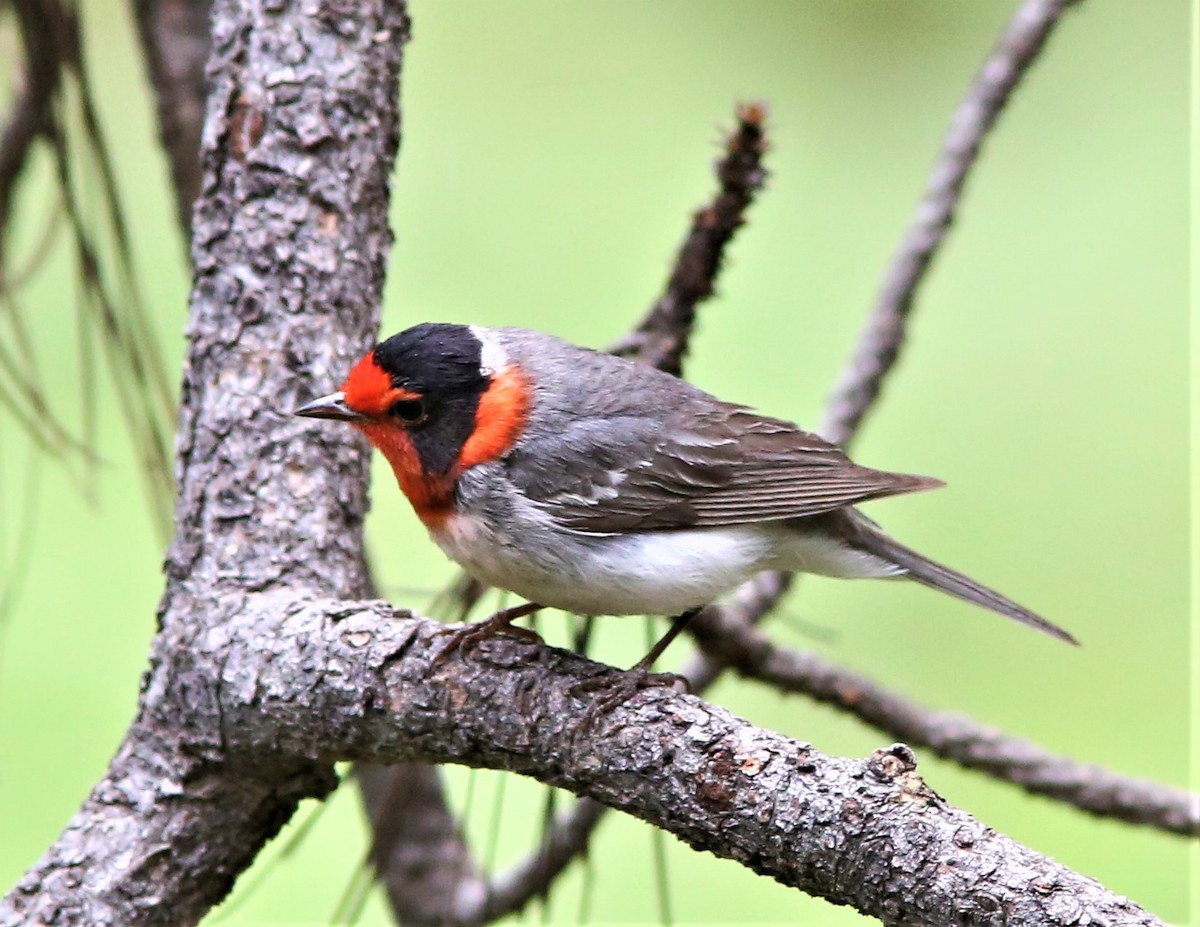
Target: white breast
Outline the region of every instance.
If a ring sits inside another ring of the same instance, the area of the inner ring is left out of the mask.
[[[586,615],[660,614],[675,615],[718,598],[761,570],[777,568],[843,576],[880,576],[895,573],[895,569],[819,535],[802,533],[779,523],[599,536],[574,533],[523,518],[519,537],[503,532],[478,515],[455,515],[433,537],[446,554],[481,580],[544,605]]]
[[[610,536],[598,536],[540,530],[528,526],[522,539],[501,536],[476,516],[457,515],[433,536],[444,552],[478,578],[541,604],[585,615],[661,614],[674,615],[711,601],[760,570],[771,555],[771,546],[762,533],[748,526]]]

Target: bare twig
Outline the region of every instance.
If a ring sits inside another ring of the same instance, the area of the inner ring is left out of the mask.
[[[207,88],[204,71],[209,52],[211,0],[135,0],[133,5],[148,72],[156,94],[159,132],[171,168],[178,220],[185,234],[185,241],[190,241],[192,207],[200,188],[200,138]]]
[[[847,445],[877,398],[884,379],[894,365],[906,335],[907,319],[920,285],[953,220],[965,185],[984,141],[1010,97],[1038,56],[1065,9],[1076,0],[1024,0],[1006,27],[956,111],[912,221],[885,275],[876,303],[852,357],[830,399],[820,433],[832,442]]]
[[[394,915],[400,924],[444,924],[461,920],[465,912],[477,908],[486,890],[458,825],[447,805],[438,768],[429,764],[412,762],[389,766],[359,763],[354,768],[373,831],[369,862],[385,890]]]
[[[727,139],[725,153],[715,168],[721,188],[712,202],[694,214],[691,228],[680,248],[665,291],[632,333],[609,348],[610,352],[643,362],[677,376],[682,374],[682,364],[694,326],[697,305],[712,296],[728,243],[745,220],[745,213],[765,181],[767,174],[762,162],[767,146],[764,128],[766,109],[763,103],[741,104],[737,109],[737,126]]]
[[[546,829],[538,847],[508,871],[490,877],[482,903],[464,913],[454,924],[490,923],[510,914],[520,912],[535,898],[543,897],[568,865],[586,851],[592,834],[608,808],[595,800],[586,797],[576,799],[567,810],[558,814]]]
[[[55,422],[36,381],[35,357],[23,359],[29,373],[13,374],[12,364],[0,364],[16,382],[15,392],[0,384],[0,403],[6,406],[42,446],[84,448],[86,462],[94,462],[94,416],[91,354],[97,341],[108,357],[108,371],[150,495],[165,534],[173,490],[169,450],[170,423],[175,417],[174,401],[154,335],[143,310],[132,267],[132,254],[118,197],[112,163],[94,108],[74,6],[57,0],[17,0],[13,3],[26,61],[24,91],[0,145],[0,245],[9,231],[12,192],[36,140],[45,141],[53,160],[61,207],[69,223],[80,280],[80,370],[83,381],[82,441],[48,442],[46,436],[65,430]],[[96,236],[78,192],[80,162],[92,167],[99,179],[106,232],[114,248],[113,275],[102,268]],[[69,106],[83,128],[75,141],[64,129]],[[8,324],[15,334],[21,324],[16,303],[8,302]],[[9,284],[0,268],[0,291]],[[69,85],[77,92],[66,95]],[[33,406],[22,408],[32,398]]]
[[[0,282],[4,282],[3,271],[3,258],[6,241],[13,193],[18,179],[26,164],[31,147],[40,135],[48,130],[51,124],[49,106],[58,83],[60,72],[51,50],[28,47],[20,88],[0,137]],[[47,41],[50,36],[42,36],[41,41]]]
[[[1148,781],[1120,775],[1049,752],[1024,739],[1011,737],[962,715],[939,712],[915,704],[863,676],[826,662],[816,655],[780,647],[743,620],[736,610],[709,609],[696,618],[692,633],[704,651],[746,678],[757,680],[782,691],[797,692],[856,716],[873,727],[912,746],[927,747],[940,757],[1092,813],[1190,836],[1200,836],[1200,796]]]

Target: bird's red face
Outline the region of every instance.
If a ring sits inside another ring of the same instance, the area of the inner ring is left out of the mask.
[[[483,367],[481,340],[467,326],[429,323],[413,327],[380,343],[356,363],[339,391],[298,408],[297,415],[344,420],[358,427],[389,461],[400,485],[423,523],[435,530],[453,513],[455,483],[464,470],[500,457],[514,445],[524,427],[531,401],[528,379],[515,363],[493,371]]]

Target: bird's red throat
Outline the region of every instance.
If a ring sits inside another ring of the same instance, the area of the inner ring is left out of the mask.
[[[473,429],[461,447],[455,461],[447,471],[439,474],[426,472],[409,431],[386,418],[386,410],[397,400],[418,398],[418,394],[394,386],[369,353],[354,369],[343,387],[348,405],[369,415],[375,420],[355,424],[390,463],[399,485],[421,520],[431,532],[441,530],[454,512],[454,491],[460,475],[469,468],[498,458],[512,448],[524,427],[530,407],[531,393],[528,380],[518,366],[512,365],[494,374],[478,401]]]

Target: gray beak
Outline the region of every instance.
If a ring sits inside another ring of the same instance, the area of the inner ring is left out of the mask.
[[[295,410],[293,414],[298,416],[336,420],[352,422],[366,421],[367,417],[355,411],[346,405],[344,393],[341,391],[316,399]]]

